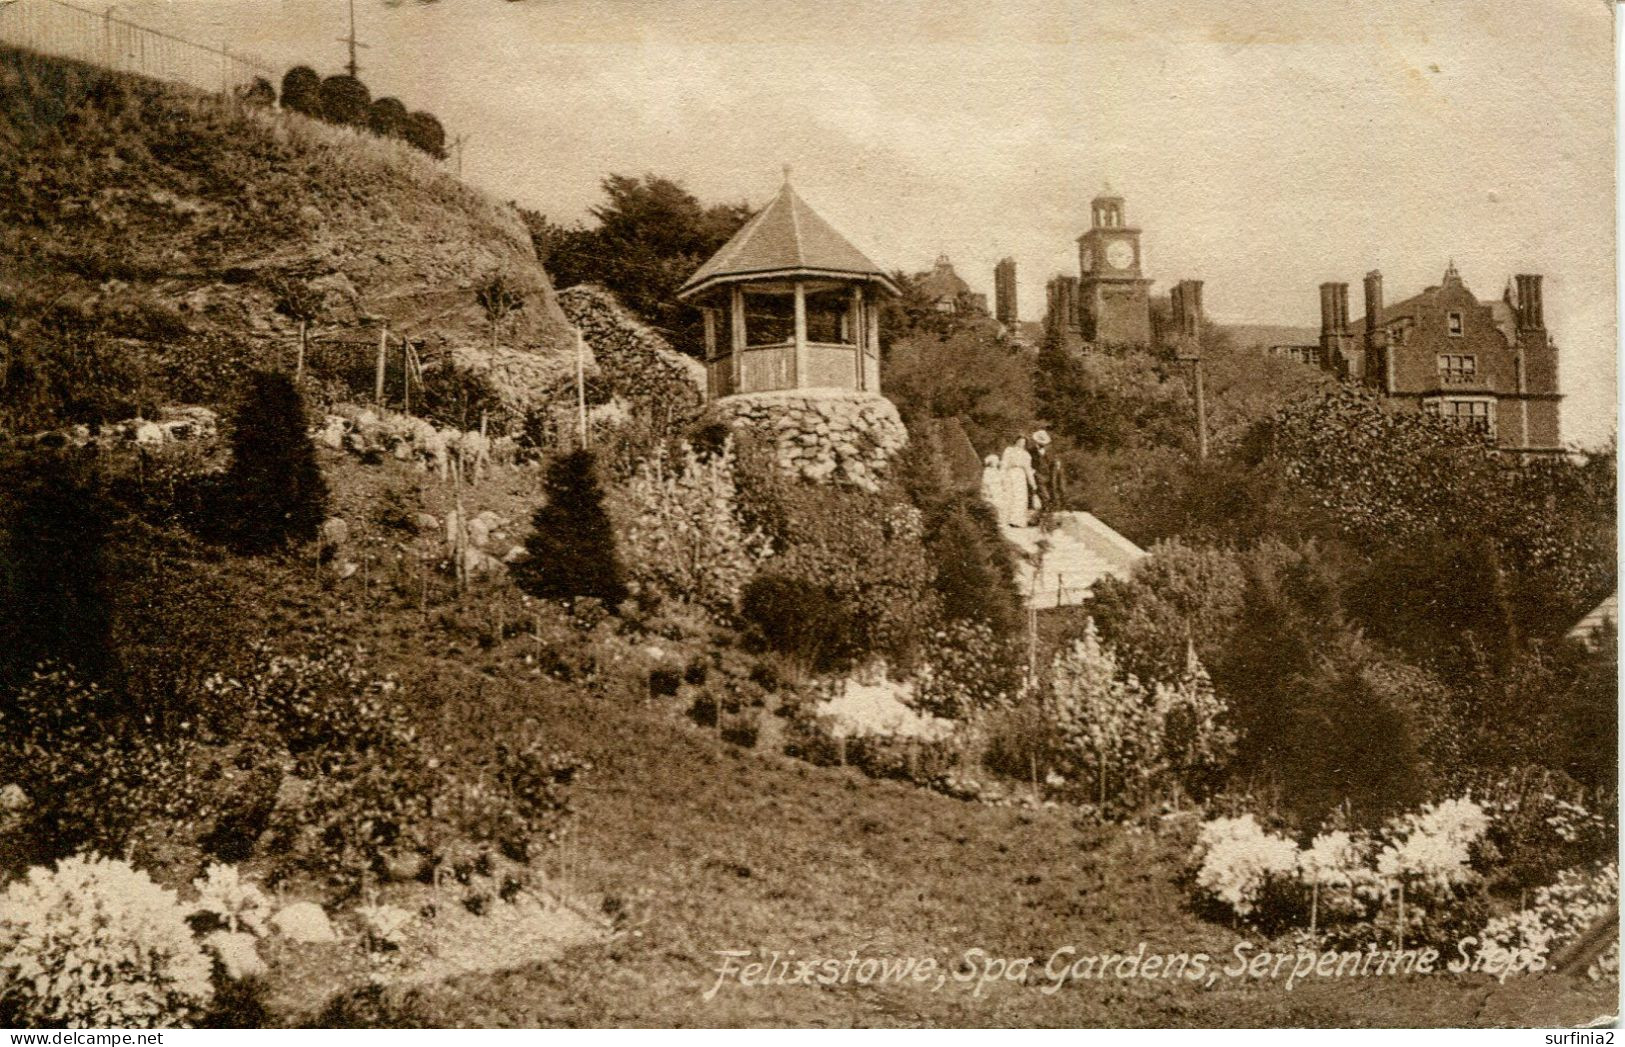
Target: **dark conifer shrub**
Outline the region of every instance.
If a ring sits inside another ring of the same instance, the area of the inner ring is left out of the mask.
[[[284,74],[281,85],[280,102],[282,108],[317,117],[321,116],[321,77],[309,67],[300,65],[291,68]]]
[[[3,531],[0,535],[0,649],[0,686],[20,682],[40,663],[54,662],[73,667],[80,679],[98,680],[116,665],[111,642],[112,610],[107,581],[107,539],[113,512],[93,474],[70,452],[30,456],[0,473]]]
[[[624,576],[592,453],[579,448],[550,463],[545,483],[546,503],[536,510],[532,520],[533,532],[526,545],[531,557],[516,570],[518,584],[531,594],[550,599],[597,598],[611,608],[626,598]]]
[[[436,117],[426,112],[418,111],[409,114],[405,126],[405,137],[408,142],[420,150],[437,159],[444,159],[446,154],[444,129]]]
[[[327,490],[307,434],[303,400],[289,377],[280,373],[257,372],[251,376],[244,399],[238,409],[232,434],[233,458],[223,501],[216,507],[228,532],[238,547],[248,552],[262,552],[293,542],[313,540],[325,515]]]
[[[408,111],[400,101],[393,97],[383,97],[372,102],[368,113],[368,124],[373,133],[383,137],[396,138],[404,138],[408,116]]]
[[[940,598],[943,617],[949,620],[957,619],[984,622],[998,635],[1007,635],[1016,628],[1018,615],[1011,578],[1006,578],[997,557],[1006,551],[991,545],[983,523],[976,519],[971,508],[961,502],[948,510],[930,541],[930,557],[935,570],[934,583]]]
[[[371,103],[370,92],[359,79],[346,75],[336,75],[325,78],[321,83],[319,93],[322,118],[331,123],[364,128],[368,126]]]

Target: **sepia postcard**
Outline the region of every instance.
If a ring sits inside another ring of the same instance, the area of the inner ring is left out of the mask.
[[[1545,1044],[1611,1044],[1619,1007],[1615,7],[1601,0],[1236,0],[118,0],[0,0],[0,1023],[15,1043],[158,1044],[215,1030],[735,1028],[1543,1030]]]

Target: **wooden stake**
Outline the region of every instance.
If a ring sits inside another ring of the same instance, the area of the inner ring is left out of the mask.
[[[403,338],[402,343],[403,410],[404,413],[410,414],[411,373],[409,360],[410,356],[410,343]]]
[[[584,358],[585,348],[583,336],[578,329],[576,340],[576,381],[578,412],[578,434],[579,446],[584,449],[587,447],[587,420],[584,390]]]
[[[1398,886],[1398,950],[1403,953],[1405,936],[1405,900],[1404,881],[1401,877]]]
[[[384,401],[384,392],[388,330],[387,323],[381,327],[376,367],[375,386],[375,403],[381,407]]]

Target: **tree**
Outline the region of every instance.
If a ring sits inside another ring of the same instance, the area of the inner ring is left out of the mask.
[[[396,98],[388,96],[374,100],[371,104],[368,115],[368,126],[373,133],[385,138],[404,138],[409,114],[404,105]]]
[[[626,598],[626,587],[613,530],[604,504],[593,453],[579,448],[557,459],[549,466],[544,487],[546,502],[536,510],[532,522],[533,532],[526,544],[531,557],[516,568],[517,582],[532,595],[550,599],[597,598],[613,608]]]
[[[360,80],[352,76],[342,74],[328,77],[320,83],[320,101],[322,117],[331,123],[360,128],[368,127],[371,103],[370,92]]]
[[[406,141],[423,152],[436,159],[446,159],[445,139],[445,132],[440,122],[431,114],[420,110],[409,114],[404,125]]]
[[[229,531],[235,543],[246,552],[261,553],[297,541],[314,539],[326,512],[327,489],[308,436],[304,405],[298,390],[287,376],[271,372],[254,372],[236,414],[231,438],[233,458],[226,484],[229,500],[221,508],[231,515]]]
[[[282,77],[280,103],[283,108],[314,117],[320,117],[322,110],[320,93],[322,81],[318,74],[311,68],[301,65],[290,68]]]
[[[502,322],[511,314],[524,308],[524,297],[503,273],[493,273],[476,288],[476,299],[487,317],[490,332],[491,346],[496,347]]]
[[[648,173],[641,178],[615,174],[600,183],[608,201],[591,212],[598,225],[594,228],[562,228],[537,217],[529,220],[538,257],[543,258],[556,286],[563,288],[579,283],[595,283],[614,291],[623,304],[664,335],[677,349],[699,356],[703,345],[703,326],[699,310],[676,299],[676,290],[746,222],[751,212],[745,204],[704,206],[677,182]]]
[[[997,338],[991,321],[978,324],[964,323],[940,337],[919,330],[893,342],[883,364],[883,386],[910,427],[929,418],[960,418],[973,444],[983,453],[998,449],[1035,428],[1032,370],[1029,361]]]

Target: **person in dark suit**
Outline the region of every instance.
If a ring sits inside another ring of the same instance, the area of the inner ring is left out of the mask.
[[[1027,439],[1032,448],[1033,468],[1041,510],[1047,512],[1063,511],[1067,506],[1067,496],[1065,471],[1059,460],[1051,451],[1051,438],[1047,431],[1039,429]]]

